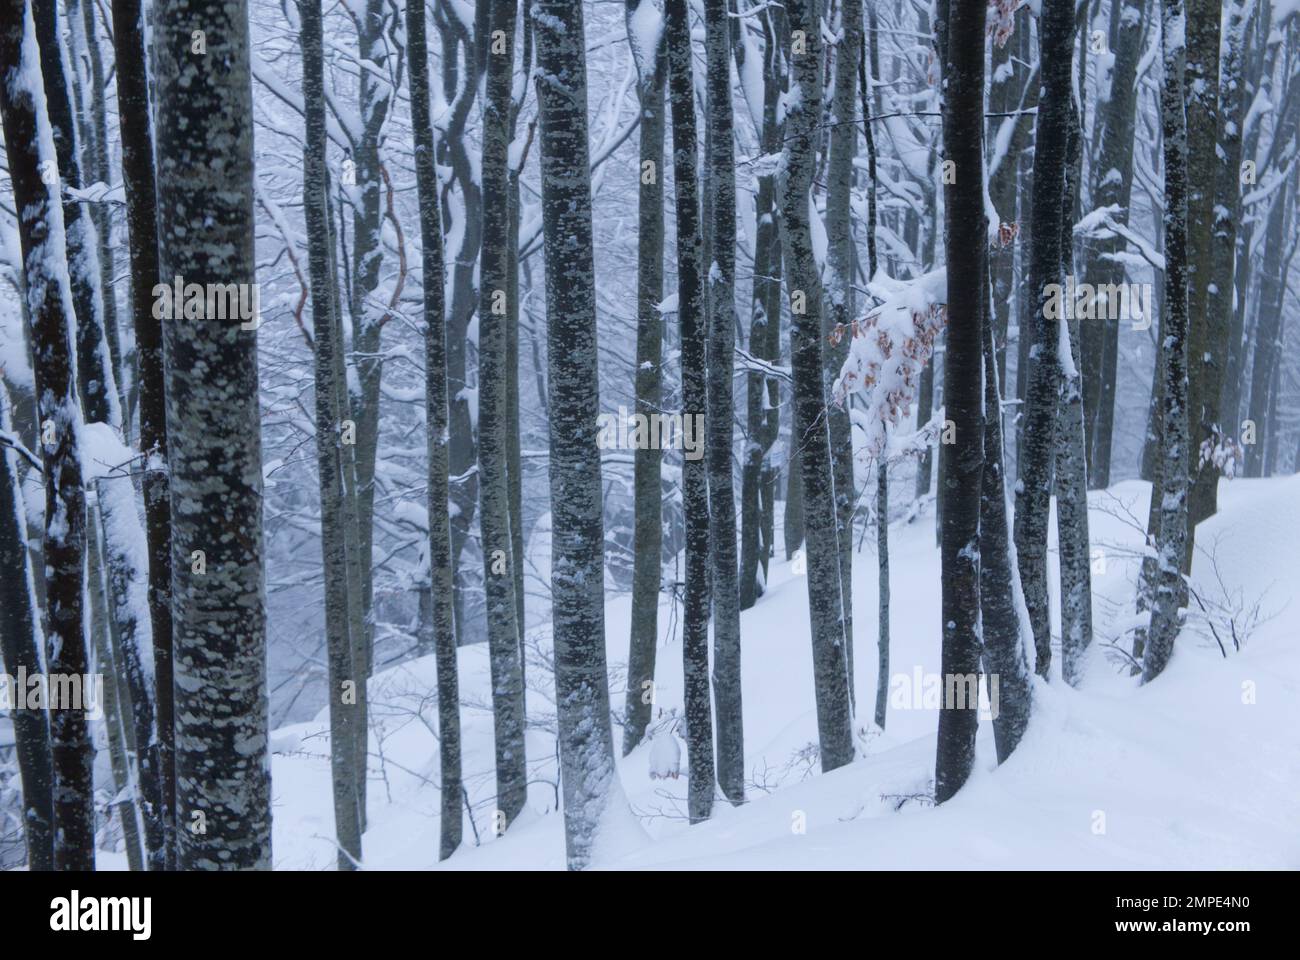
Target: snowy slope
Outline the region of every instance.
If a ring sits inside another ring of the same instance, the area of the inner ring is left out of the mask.
[[[921,697],[926,675],[939,672],[939,564],[930,514],[891,529],[893,624],[891,702],[885,734],[858,721],[859,761],[829,775],[818,774],[805,582],[786,563],[776,565],[767,594],[742,619],[748,804],[736,810],[719,800],[711,822],[688,828],[684,819],[685,780],[650,777],[685,765],[684,745],[668,741],[681,694],[680,616],[664,604],[657,676],[656,738],[619,762],[623,791],[597,853],[597,865],[613,868],[997,868],[1300,867],[1300,637],[1293,603],[1300,563],[1300,476],[1222,484],[1219,515],[1200,526],[1193,583],[1228,648],[1222,656],[1204,615],[1193,614],[1164,676],[1142,689],[1106,645],[1129,624],[1149,487],[1132,481],[1092,495],[1096,637],[1084,686],[1071,691],[1056,677],[1036,689],[1036,709],[1025,742],[1005,766],[996,768],[988,713],[982,715],[976,773],[956,799],[938,810],[928,802],[938,712]],[[438,832],[436,713],[432,661],[419,659],[373,679],[369,827],[363,842],[367,868],[435,868]],[[503,838],[492,837],[492,736],[486,651],[480,646],[461,650],[466,786],[475,809],[465,823],[465,845],[442,869],[564,868],[563,828],[557,807],[554,708],[539,665],[529,665],[529,809]],[[274,733],[274,848],[278,868],[329,869],[334,864],[326,726],[322,717]],[[855,675],[859,714],[869,718],[876,678],[876,566],[870,538],[855,560]],[[608,649],[620,710],[630,601],[620,596],[608,604]],[[1232,649],[1230,627],[1215,603],[1235,613],[1242,649]]]

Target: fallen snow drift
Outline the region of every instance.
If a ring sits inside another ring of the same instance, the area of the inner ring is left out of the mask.
[[[710,823],[685,824],[685,745],[671,742],[681,686],[680,610],[661,608],[654,739],[619,762],[622,790],[597,849],[596,865],[609,868],[1300,868],[1300,648],[1293,599],[1300,569],[1299,477],[1223,482],[1218,515],[1200,526],[1192,585],[1205,602],[1236,613],[1243,644],[1234,650],[1227,620],[1192,614],[1163,677],[1141,688],[1108,644],[1131,645],[1119,632],[1130,625],[1149,485],[1131,481],[1091,494],[1096,635],[1082,688],[1068,689],[1058,675],[1039,685],[1029,733],[1008,764],[996,767],[988,714],[981,717],[976,770],[969,784],[942,809],[930,804],[937,711],[913,690],[913,678],[939,672],[940,578],[932,515],[926,512],[891,529],[892,610],[891,701],[885,733],[870,725],[876,674],[876,558],[869,542],[854,556],[855,662],[859,760],[826,776],[818,772],[806,585],[786,562],[774,565],[767,592],[742,618],[747,804],[737,809],[719,800]],[[486,649],[482,645],[460,651],[465,776],[473,814],[465,817],[463,848],[438,865],[438,750],[433,659],[411,661],[373,678],[366,868],[564,868],[563,823],[557,808],[554,704],[543,664],[548,638],[534,635],[539,661],[528,665],[529,804],[503,837],[492,836],[492,729]],[[276,868],[329,869],[335,861],[325,715],[273,734],[274,854]],[[619,596],[607,606],[608,648],[615,711],[621,712],[630,600]],[[1208,626],[1212,621],[1226,642],[1226,659]],[[1053,544],[1051,578],[1054,606],[1057,577]]]

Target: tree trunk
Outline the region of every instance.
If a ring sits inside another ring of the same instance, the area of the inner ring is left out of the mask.
[[[955,425],[955,443],[942,459],[940,482],[944,498],[941,553],[942,583],[942,667],[945,695],[940,712],[936,759],[935,798],[939,804],[951,798],[965,782],[973,765],[978,717],[978,677],[980,669],[980,500],[983,457],[981,338],[987,278],[986,266],[987,230],[983,201],[984,43],[970,38],[982,37],[986,6],[978,0],[951,0],[948,12],[948,35],[962,40],[947,44],[944,103],[944,157],[955,165],[956,180],[946,185],[945,247],[949,254],[947,268],[948,312],[944,377],[945,417]]]
[[[256,334],[235,319],[193,318],[177,311],[164,324],[173,534],[177,832],[179,869],[270,869],[271,851],[262,487]],[[157,6],[158,93],[157,131],[160,274],[190,283],[254,285],[253,118],[246,5],[240,0],[165,0]],[[206,24],[207,55],[191,54],[193,24]]]
[[[709,273],[707,459],[710,517],[713,629],[713,687],[717,733],[717,779],[724,796],[735,806],[744,801],[744,745],[741,679],[737,541],[732,448],[734,416],[733,376],[736,316],[735,304],[736,194],[728,0],[705,0],[707,109],[711,136],[707,159],[711,180],[709,220],[711,225],[713,255]]]
[[[491,0],[483,120],[481,175],[484,199],[479,278],[479,403],[478,438],[480,522],[493,705],[498,831],[503,830],[522,811],[526,798],[523,686],[510,534],[507,471],[507,358],[506,301],[509,267],[509,133],[516,19],[516,0]]]
[[[1113,61],[1107,86],[1110,95],[1097,107],[1096,129],[1101,151],[1093,168],[1092,207],[1097,208],[1113,205],[1121,207],[1121,216],[1128,218],[1132,191],[1135,118],[1137,94],[1136,70],[1142,53],[1146,0],[1114,0],[1111,18],[1111,34],[1114,39]],[[1080,325],[1080,348],[1089,487],[1102,490],[1110,485],[1111,458],[1118,354],[1119,320],[1108,311],[1105,319]],[[1089,242],[1090,261],[1087,265],[1087,279],[1093,288],[1126,282],[1126,268],[1109,257],[1124,250],[1125,240],[1119,235]]]
[[[85,508],[80,449],[82,418],[77,395],[73,302],[68,283],[62,211],[58,199],[57,166],[49,124],[43,110],[45,92],[33,84],[41,74],[36,54],[36,37],[27,4],[10,3],[0,12],[0,103],[22,255],[25,300],[31,329],[45,496],[43,554],[45,567],[47,640],[46,674],[56,678],[82,677],[89,672],[83,628],[83,567],[85,552]],[[93,748],[84,709],[69,708],[50,710],[54,847],[53,862],[57,870],[90,870],[94,868]]]
[[[26,529],[27,521],[16,452],[6,444],[0,446],[0,568],[7,572],[0,579],[0,656],[5,672],[12,676],[43,674],[40,613],[36,601]],[[22,794],[21,812],[26,844],[28,870],[45,871],[53,869],[53,829],[51,751],[48,715],[44,708],[12,709],[11,714]],[[8,394],[0,387],[0,430],[8,434],[13,428]]]
[[[1062,244],[1071,106],[1071,69],[1074,34],[1073,5],[1067,0],[1045,0],[1041,25],[1042,92],[1036,120],[1031,235],[1032,245],[1029,288],[1038,308],[1033,314],[1033,341],[1029,352],[1022,441],[1014,518],[1015,541],[1022,584],[1034,635],[1037,673],[1047,677],[1051,658],[1051,637],[1047,585],[1047,543],[1059,385],[1061,376],[1059,318],[1049,314],[1050,286],[1062,283]]]
[[[980,605],[985,673],[998,681],[997,693],[989,692],[997,707],[992,722],[998,762],[1004,762],[1022,739],[1032,708],[1033,689],[1028,657],[1032,636],[1022,633],[1023,596],[1008,527],[1001,407],[1001,388],[993,331],[988,324],[982,334],[984,377],[984,452],[980,497]]]
[[[746,376],[746,422],[748,435],[742,460],[741,510],[740,609],[749,609],[764,592],[770,559],[773,554],[772,515],[765,505],[775,500],[775,485],[780,469],[772,461],[771,451],[780,431],[780,386],[776,379],[752,372]],[[755,235],[749,349],[756,358],[775,363],[780,359],[781,283],[782,267],[774,175],[759,176],[755,204]],[[764,155],[778,152],[784,124],[778,120],[778,102],[786,86],[786,65],[780,41],[783,20],[782,11],[772,8],[761,12],[765,44],[763,69],[764,89],[763,113],[759,137]],[[736,51],[738,74],[743,68],[741,57],[745,46],[737,44]]]
[[[707,405],[707,388],[702,250],[703,246],[697,167],[698,155],[690,33],[685,0],[665,0],[665,16],[673,142],[679,319],[681,334],[682,418],[700,424]],[[683,689],[688,765],[688,817],[693,824],[709,818],[714,797],[714,756],[709,684],[708,632],[709,606],[709,526],[706,466],[702,460],[683,457],[683,506],[686,542],[685,594],[683,604]]]
[[[582,7],[563,0],[537,0],[533,7],[538,59],[536,82],[541,129],[540,146],[548,333],[552,539],[552,582],[555,673],[568,866],[575,871],[589,867],[598,830],[617,783],[609,715],[609,696],[605,657],[603,531],[600,452],[592,426],[599,413],[595,300],[587,113],[586,49]]]
[[[816,135],[822,112],[820,5],[818,0],[795,0],[785,6],[791,32],[792,95],[787,111],[787,134],[779,177],[783,249],[788,293],[791,305],[791,345],[794,397],[792,440],[801,471],[807,558],[807,581],[821,767],[826,772],[851,762],[854,756],[836,515],[822,349],[822,286],[812,244],[809,194],[814,176]]]
[[[441,781],[440,860],[448,858],[460,844],[462,834],[460,732],[456,639],[453,618],[453,576],[448,486],[449,482],[446,321],[444,313],[444,273],[441,217],[430,105],[428,62],[424,3],[420,0],[406,0],[406,23],[410,69],[409,79],[415,142],[415,167],[419,202],[422,256],[423,316],[425,324],[426,408],[426,432],[428,455],[428,504],[433,644],[437,667],[440,774]]]
[[[829,308],[823,316],[823,335],[829,337],[824,348],[828,392],[849,354],[848,324],[856,317],[855,275],[857,259],[851,220],[851,190],[854,178],[854,161],[859,124],[855,122],[855,98],[863,33],[862,0],[840,0],[841,34],[835,50],[835,70],[829,122],[831,123],[827,180],[826,216]],[[847,670],[851,704],[854,696],[852,605],[852,562],[853,516],[856,502],[851,428],[847,404],[831,403],[827,410],[832,460]],[[840,336],[831,335],[838,328]]]
[[[330,752],[338,870],[353,870],[362,857],[358,775],[354,752],[357,718],[355,689],[364,679],[353,660],[353,646],[350,628],[346,541],[344,526],[340,399],[336,391],[335,366],[339,346],[334,336],[333,244],[329,226],[328,209],[322,18],[320,0],[308,0],[301,4],[304,112],[306,123],[303,199],[309,251],[315,369],[315,429],[321,515],[321,533],[330,726]]]
[[[637,414],[648,418],[658,412],[661,404],[663,326],[658,307],[663,298],[664,218],[663,162],[665,145],[664,91],[665,53],[662,13],[651,0],[628,0],[624,17],[638,75],[638,97],[641,110],[640,139],[637,295],[637,335],[635,385]],[[657,616],[662,576],[662,450],[653,443],[634,452],[634,560],[626,703],[622,750],[625,756],[643,741],[652,714],[658,631]],[[654,49],[641,49],[637,29],[644,17],[659,19],[658,41]]]
[[[153,645],[158,766],[162,795],[163,870],[175,867],[175,758],[171,592],[171,524],[162,332],[161,321],[153,315],[154,287],[160,280],[155,175],[141,0],[112,0],[123,176],[131,274],[130,305],[138,360],[140,449],[144,457],[142,480],[148,560],[149,608]]]
[[[1196,524],[1213,513],[1219,473],[1212,463],[1207,470],[1200,469],[1199,452],[1203,441],[1214,443],[1228,331],[1222,311],[1211,308],[1215,249],[1218,154],[1222,137],[1219,91],[1222,0],[1186,0],[1186,62],[1187,194],[1188,344],[1188,458],[1189,484],[1186,546],[1183,557],[1184,572],[1189,572],[1194,549]]]
[[[1164,0],[1161,32],[1165,75],[1161,93],[1161,112],[1164,147],[1165,308],[1159,336],[1164,345],[1163,386],[1163,453],[1161,470],[1159,527],[1156,541],[1157,567],[1151,625],[1143,660],[1143,683],[1158,677],[1169,660],[1179,628],[1178,611],[1184,591],[1182,576],[1187,527],[1188,457],[1188,379],[1187,368],[1188,312],[1188,223],[1187,170],[1188,154],[1184,69],[1185,55],[1185,18],[1183,0]]]

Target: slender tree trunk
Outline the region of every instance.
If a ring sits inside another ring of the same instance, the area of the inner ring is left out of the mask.
[[[681,330],[682,421],[701,422],[707,405],[702,229],[697,168],[698,156],[690,33],[685,0],[666,0],[665,8],[674,165],[678,291],[678,313]],[[709,818],[714,797],[714,765],[708,653],[709,584],[709,527],[706,467],[702,460],[683,457],[683,506],[686,542],[685,594],[683,604],[683,690],[688,762],[688,817],[693,824]]]
[[[735,305],[736,195],[729,20],[726,0],[705,0],[707,107],[711,137],[707,159],[711,180],[709,220],[711,225],[713,252],[708,281],[709,314],[707,444],[709,501],[712,548],[713,686],[717,732],[717,779],[724,796],[735,805],[744,801],[744,755],[736,518],[732,448],[734,417],[733,377],[736,315]]]
[[[109,636],[109,621],[106,598],[108,591],[101,558],[103,554],[103,539],[99,534],[96,518],[97,510],[93,504],[88,507],[87,595],[90,614],[89,630],[95,655],[97,672],[104,676],[102,695],[104,716],[103,723],[107,736],[115,801],[111,805],[118,813],[122,827],[129,870],[140,871],[144,864],[144,853],[132,779],[130,755],[137,753],[138,746],[133,739],[128,746],[128,725],[123,722],[124,706],[128,708],[130,701]]]
[[[306,126],[303,197],[309,252],[315,368],[315,425],[321,516],[321,531],[330,724],[330,749],[338,870],[352,870],[362,857],[358,775],[353,748],[356,737],[356,686],[365,680],[355,667],[350,629],[346,542],[344,529],[340,399],[336,391],[335,364],[340,345],[334,338],[333,242],[329,230],[321,0],[306,0],[300,6],[302,27],[303,95]]]
[[[763,593],[773,548],[770,526],[773,517],[765,505],[774,499],[774,487],[779,470],[772,462],[771,451],[780,431],[780,387],[776,379],[750,372],[746,378],[746,420],[748,436],[742,460],[741,506],[741,552],[739,582],[740,609],[749,609]],[[774,363],[780,361],[781,255],[774,177],[770,174],[758,178],[755,206],[755,235],[749,349],[756,358]],[[786,65],[779,39],[782,13],[773,7],[761,13],[766,48],[764,52],[764,98],[760,141],[765,155],[779,151],[783,125],[778,119],[778,102],[786,85]],[[744,45],[736,45],[737,71],[744,69],[741,58]]]
[[[984,451],[980,496],[980,605],[985,673],[997,682],[997,710],[992,719],[995,747],[999,763],[1005,761],[1022,739],[1032,708],[1032,682],[1028,659],[1032,636],[1022,634],[1022,606],[1024,602],[1009,532],[1001,413],[1001,381],[998,371],[993,329],[987,323],[982,335],[984,382]]]
[[[71,305],[76,317],[78,391],[88,422],[122,423],[109,349],[103,334],[103,305],[98,258],[98,240],[93,222],[74,194],[83,186],[62,39],[62,25],[55,0],[32,0],[31,5],[39,46],[46,107],[55,146],[72,298]]]
[[[1265,445],[1269,423],[1269,392],[1281,347],[1282,328],[1281,321],[1289,261],[1285,256],[1286,238],[1286,214],[1291,186],[1288,182],[1280,188],[1268,216],[1256,306],[1255,345],[1250,371],[1250,391],[1246,415],[1254,425],[1255,443],[1245,445],[1245,476],[1250,477],[1264,477]]]
[[[1160,96],[1165,168],[1165,307],[1159,336],[1164,345],[1163,386],[1163,454],[1161,471],[1159,528],[1156,540],[1157,568],[1150,631],[1143,659],[1143,683],[1156,679],[1168,663],[1179,628],[1178,609],[1184,592],[1182,575],[1187,529],[1188,457],[1188,393],[1187,350],[1189,315],[1187,245],[1188,238],[1187,155],[1188,150],[1184,68],[1185,58],[1185,14],[1182,0],[1163,0],[1161,33],[1165,76]]]
[[[984,43],[971,38],[982,37],[986,6],[979,0],[951,0],[948,12],[948,36],[962,39],[947,44],[943,125],[945,159],[955,164],[955,179],[945,190],[948,311],[944,390],[946,418],[955,424],[955,442],[942,461],[940,483],[945,495],[941,552],[942,582],[942,667],[946,695],[940,711],[936,759],[935,796],[939,804],[951,798],[964,784],[973,766],[978,715],[978,676],[980,669],[980,499],[983,458],[981,326],[987,294],[987,229],[983,203]]]
[[[164,324],[173,533],[176,766],[179,869],[270,869],[271,860],[265,593],[256,333],[235,320],[194,318],[175,312]],[[189,283],[254,285],[253,124],[247,12],[244,0],[162,0],[157,7],[158,92],[157,129],[160,273]],[[194,23],[206,24],[207,55],[191,54]]]
[[[593,426],[599,412],[595,299],[587,112],[586,50],[582,6],[562,0],[537,0],[533,7],[538,59],[536,82],[541,127],[540,148],[548,329],[550,437],[550,480],[552,515],[552,581],[555,673],[568,866],[575,871],[589,866],[601,821],[617,785],[611,729],[605,652],[601,464]]]
[[[1112,6],[1111,36],[1114,46],[1106,99],[1098,104],[1095,125],[1100,148],[1093,170],[1092,207],[1119,206],[1122,217],[1128,218],[1132,190],[1136,103],[1138,89],[1136,70],[1142,53],[1146,0],[1115,0]],[[1119,321],[1112,312],[1116,305],[1107,301],[1108,310],[1104,318],[1080,325],[1080,348],[1089,487],[1102,490],[1110,485],[1111,458],[1118,351]],[[1088,282],[1096,288],[1126,282],[1125,266],[1111,258],[1124,249],[1125,241],[1119,235],[1089,242]]]
[[[791,32],[792,95],[787,111],[787,133],[779,181],[787,288],[791,306],[791,344],[794,396],[792,440],[801,472],[807,554],[807,582],[821,766],[825,772],[853,761],[854,753],[835,504],[822,349],[822,286],[812,244],[809,195],[814,172],[816,135],[822,112],[820,8],[819,0],[795,0],[785,6]]]
[[[42,71],[36,58],[36,35],[27,4],[10,3],[0,12],[0,103],[23,262],[24,291],[31,330],[45,497],[43,555],[45,567],[47,642],[46,673],[52,677],[83,676],[89,672],[83,628],[83,566],[85,554],[85,506],[80,449],[82,421],[76,383],[73,300],[67,281],[63,217],[58,195],[57,160],[52,147],[51,129],[43,108],[46,93],[35,84]],[[50,710],[54,847],[55,870],[92,870],[95,862],[92,766],[94,753],[84,709]]]
[[[1037,672],[1046,678],[1051,660],[1050,615],[1047,588],[1047,542],[1059,386],[1061,374],[1059,319],[1049,307],[1052,299],[1048,287],[1062,282],[1062,244],[1071,106],[1071,69],[1074,34],[1073,5],[1067,0],[1045,0],[1041,25],[1042,94],[1038,107],[1035,139],[1030,292],[1038,305],[1033,317],[1033,345],[1030,349],[1022,443],[1014,518],[1015,540],[1020,573],[1034,636]]]
[[[855,123],[856,93],[863,33],[862,0],[840,0],[841,35],[835,49],[835,69],[830,112],[830,135],[826,210],[829,308],[823,316],[824,335],[828,337],[825,353],[828,392],[848,356],[850,340],[846,327],[856,316],[855,274],[857,257],[851,222],[851,193],[859,123]],[[852,605],[852,549],[855,496],[852,439],[848,405],[831,403],[827,412],[832,457],[847,670],[851,704],[854,696]],[[831,335],[838,328],[840,336]]]
[[[484,195],[479,294],[479,402],[478,437],[480,522],[494,719],[497,808],[504,819],[496,825],[503,830],[522,811],[526,798],[523,684],[510,535],[507,472],[507,358],[506,301],[509,267],[509,133],[516,19],[516,0],[490,0],[488,52],[483,110],[482,183]]]
[[[444,271],[441,217],[431,116],[424,0],[407,0],[406,9],[410,93],[415,142],[415,165],[420,214],[426,378],[426,431],[428,454],[428,503],[433,641],[437,667],[439,748],[441,787],[440,844],[439,860],[448,858],[460,844],[462,831],[459,697],[455,629],[453,619],[453,577],[449,499],[449,479],[446,320],[444,312]]]
[[[1214,442],[1225,357],[1227,330],[1222,312],[1211,309],[1216,225],[1216,185],[1222,136],[1219,93],[1222,0],[1186,0],[1186,75],[1187,177],[1188,362],[1189,499],[1187,509],[1187,540],[1183,558],[1184,572],[1189,572],[1194,549],[1196,523],[1212,514],[1217,491],[1218,471],[1211,463],[1208,470],[1200,470],[1199,453],[1203,441]]]
[[[148,555],[149,607],[153,645],[158,766],[162,796],[163,860],[150,868],[172,869],[175,864],[175,759],[171,593],[171,524],[162,332],[161,321],[153,315],[154,287],[160,280],[155,185],[155,175],[142,11],[140,0],[112,0],[122,163],[131,274],[130,305],[138,359],[140,448],[144,457],[142,482]]]
[[[636,374],[636,413],[647,418],[659,412],[662,390],[662,354],[663,326],[658,307],[663,298],[664,193],[662,172],[665,143],[664,73],[666,68],[662,13],[651,0],[627,0],[625,19],[638,75],[638,95],[641,112],[640,135]],[[658,628],[658,612],[662,564],[662,450],[652,443],[634,451],[634,550],[632,604],[623,749],[624,756],[642,742],[652,715]],[[659,19],[658,43],[653,49],[641,49],[637,27],[650,17]]]
[[[1062,372],[1056,424],[1054,487],[1056,494],[1061,611],[1062,673],[1067,682],[1076,686],[1080,680],[1084,654],[1092,641],[1092,612],[1090,542],[1088,517],[1086,447],[1082,377],[1080,373],[1080,321],[1070,310],[1066,319],[1057,320],[1065,325],[1058,347]],[[1062,275],[1074,275],[1072,232],[1081,176],[1081,132],[1077,113],[1072,107],[1067,152],[1069,160],[1061,229]]]
[[[0,579],[0,659],[7,674],[33,676],[44,672],[41,649],[42,635],[40,613],[37,605],[26,528],[27,519],[16,453],[7,445],[0,445],[0,568],[6,572]],[[49,721],[46,709],[26,706],[11,711],[22,794],[21,808],[29,871],[46,871],[54,868],[51,751]],[[8,434],[13,428],[10,401],[6,391],[0,387],[0,430]]]

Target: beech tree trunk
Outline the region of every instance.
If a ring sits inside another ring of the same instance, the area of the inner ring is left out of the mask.
[[[449,489],[447,359],[442,228],[431,114],[424,0],[407,0],[406,13],[411,107],[414,120],[415,159],[422,251],[423,318],[425,323],[426,411],[431,618],[437,670],[441,813],[439,860],[448,858],[460,844],[463,824],[461,812],[462,786],[458,675],[454,616]]]
[[[665,0],[665,15],[672,127],[677,246],[678,312],[681,334],[682,419],[703,417],[707,406],[707,386],[703,273],[703,240],[697,168],[698,156],[690,31],[685,0]],[[709,608],[709,523],[706,466],[702,460],[683,459],[683,505],[686,545],[685,593],[683,603],[683,691],[688,763],[688,816],[692,824],[710,818],[714,796],[714,757],[709,682],[708,632]]]
[[[809,196],[816,160],[815,150],[822,109],[820,10],[819,0],[796,0],[786,5],[791,41],[792,96],[787,108],[787,135],[778,179],[785,272],[792,319],[790,336],[794,385],[792,442],[800,466],[807,556],[807,582],[821,768],[828,772],[854,759],[844,614],[842,605],[839,549],[824,374],[821,280],[812,245]]]
[[[75,326],[57,174],[58,168],[50,125],[43,111],[45,92],[34,84],[41,74],[33,22],[26,3],[9,3],[0,11],[0,102],[8,163],[18,221],[27,312],[30,323],[45,499],[43,550],[45,569],[47,646],[45,671],[51,678],[81,677],[89,672],[83,628],[83,568],[86,542],[85,507],[80,448],[82,421],[76,383],[76,353],[71,334]],[[53,815],[53,865],[56,870],[93,870],[95,862],[95,819],[92,774],[94,752],[85,710],[68,705],[50,712]]]
[[[256,337],[255,320],[193,318],[176,311],[164,324],[173,537],[173,591],[178,869],[270,869],[271,848],[262,483]],[[159,246],[161,276],[201,284],[254,284],[253,123],[247,13],[244,0],[161,0],[156,9]],[[206,55],[191,54],[195,22],[205,24]]]
[[[616,786],[605,655],[603,529],[600,452],[593,427],[599,412],[596,321],[587,112],[586,48],[582,6],[563,0],[537,0],[532,7],[538,59],[536,82],[541,127],[540,150],[548,328],[548,407],[551,413],[550,476],[552,519],[552,583],[555,674],[568,865],[573,871],[589,867],[598,829]]]

